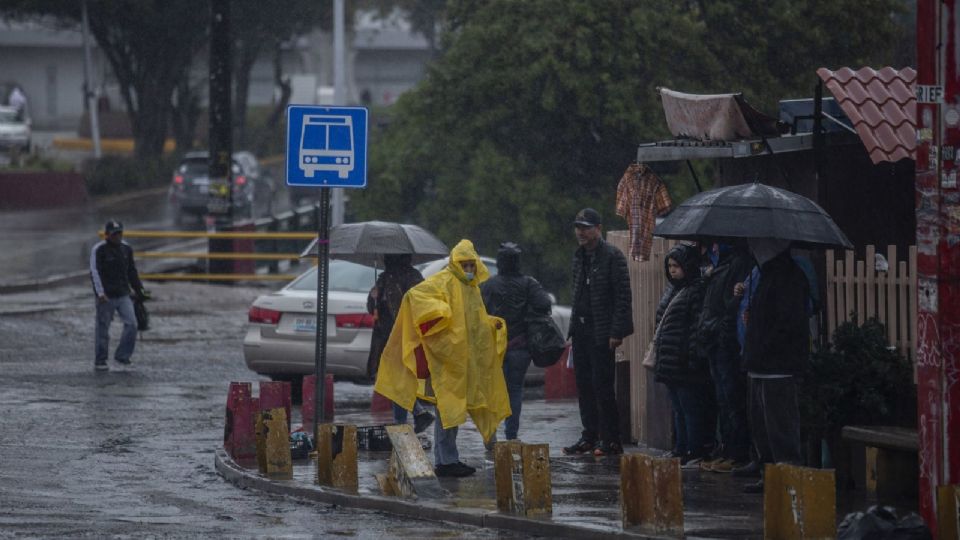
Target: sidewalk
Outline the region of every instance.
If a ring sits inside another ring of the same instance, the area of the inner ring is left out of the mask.
[[[624,531],[621,525],[619,502],[619,457],[563,456],[562,448],[579,438],[581,428],[576,400],[529,399],[524,402],[520,432],[521,440],[533,443],[548,443],[550,447],[553,506],[553,516],[548,518],[528,518],[498,513],[496,506],[492,453],[485,451],[480,435],[471,422],[461,427],[458,438],[461,460],[479,470],[474,476],[462,479],[440,478],[440,484],[451,495],[441,500],[411,500],[382,496],[374,475],[386,471],[389,452],[358,452],[359,489],[355,495],[315,485],[315,463],[308,460],[294,462],[294,478],[290,481],[269,480],[259,474],[254,463],[240,465],[232,461],[222,449],[217,451],[216,466],[226,479],[240,486],[307,498],[325,503],[375,510],[423,519],[440,520],[516,531],[534,536],[597,538],[645,538],[640,532]],[[727,475],[684,469],[683,480],[685,533],[687,538],[714,538],[718,537],[761,538],[763,534],[762,515],[762,495],[748,495],[740,492],[745,480]],[[354,409],[338,412],[334,422],[361,425],[383,424],[392,422],[391,412],[377,413]],[[626,452],[661,453],[657,450],[627,446]],[[342,408],[342,397],[357,403],[351,396],[337,395],[338,406]],[[299,412],[293,412],[294,430],[299,424]],[[370,387],[357,387],[349,393],[368,391]],[[432,460],[432,450],[427,450],[428,457]],[[432,437],[432,427],[426,431]]]

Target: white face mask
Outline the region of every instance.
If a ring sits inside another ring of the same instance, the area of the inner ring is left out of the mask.
[[[471,281],[474,279],[475,275],[473,272],[465,272],[465,277],[467,281]]]

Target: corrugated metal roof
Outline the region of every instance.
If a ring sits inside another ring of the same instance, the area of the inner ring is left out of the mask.
[[[908,67],[898,71],[890,66],[877,70],[867,67],[855,71],[847,66],[836,71],[823,68],[817,70],[818,75],[837,100],[864,144],[874,164],[884,161],[895,162],[905,158],[915,159],[916,147],[916,99],[914,89],[916,81],[916,71]]]

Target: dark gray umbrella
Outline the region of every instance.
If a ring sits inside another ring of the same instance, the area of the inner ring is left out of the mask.
[[[811,200],[798,194],[758,183],[751,183],[716,189],[700,193],[684,201],[655,227],[654,235],[668,238],[764,238],[786,240],[811,247],[844,247],[852,250],[852,244],[825,211]]]
[[[342,224],[331,229],[330,238],[330,257],[372,266],[383,267],[383,255],[392,254],[409,254],[412,258],[412,264],[430,261],[449,255],[450,249],[430,232],[416,225],[377,221]],[[317,257],[316,239],[302,252],[301,257]]]

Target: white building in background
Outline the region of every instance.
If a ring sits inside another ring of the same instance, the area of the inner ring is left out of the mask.
[[[29,111],[35,129],[76,131],[84,113],[82,36],[78,26],[75,30],[56,29],[54,25],[36,22],[7,22],[0,19],[0,104],[5,104],[12,85],[19,85],[27,96]],[[412,33],[408,23],[398,15],[381,21],[369,14],[358,14],[352,33],[348,34],[346,65],[349,102],[358,104],[389,105],[423,78],[432,53],[427,42],[422,36]],[[286,47],[282,56],[284,75],[296,82],[296,101],[303,103],[322,103],[328,88],[333,86],[331,33],[315,31],[295,40]],[[274,103],[278,95],[273,79],[273,66],[269,51],[264,51],[251,73],[249,105],[268,105]],[[122,110],[124,106],[109,65],[92,40],[94,85],[107,98],[113,110]],[[206,52],[196,63],[194,74],[202,78],[206,68]]]

